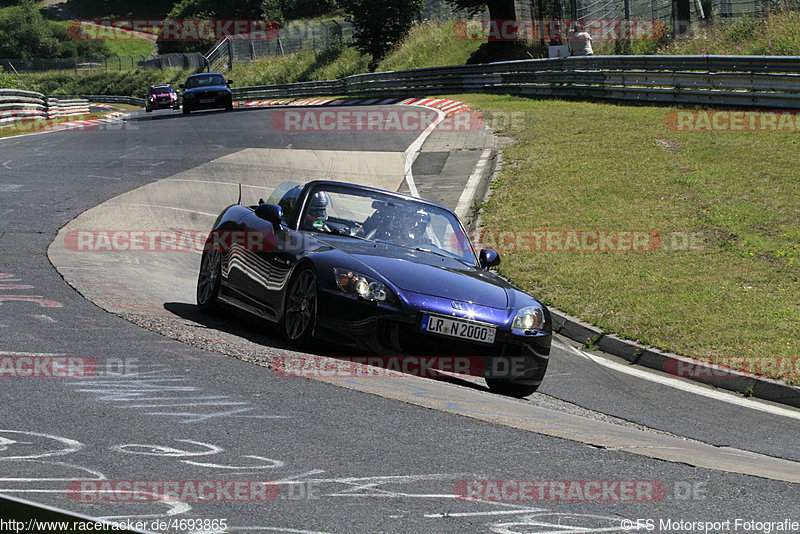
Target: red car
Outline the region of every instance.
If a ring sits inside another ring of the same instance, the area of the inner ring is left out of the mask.
[[[178,94],[170,84],[159,84],[150,86],[147,97],[145,108],[146,112],[151,112],[155,109],[161,109],[170,108],[177,111],[180,107]]]

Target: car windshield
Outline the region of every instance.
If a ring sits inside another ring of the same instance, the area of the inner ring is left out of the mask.
[[[188,78],[185,85],[186,89],[204,86],[225,85],[226,83],[224,77],[218,74],[211,74],[207,75],[199,75]]]
[[[152,94],[158,94],[169,93],[174,91],[172,87],[170,86],[162,86],[160,87],[151,87],[149,93]]]
[[[265,203],[279,205],[282,210],[281,220],[286,224],[293,216],[299,195],[302,190],[302,186],[295,182],[284,182],[278,186]]]
[[[376,192],[332,185],[316,187],[305,202],[300,219],[300,229],[305,230],[340,235],[401,246],[417,250],[421,250],[452,258],[470,265],[475,265],[475,256],[468,238],[456,216],[448,210],[419,201]]]

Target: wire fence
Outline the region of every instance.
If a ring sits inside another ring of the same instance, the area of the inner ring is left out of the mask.
[[[16,74],[52,71],[59,72],[70,72],[76,74],[92,74],[97,72],[114,71],[128,71],[142,68],[142,63],[146,60],[145,56],[115,56],[103,58],[33,58],[29,59],[11,58],[0,58],[0,65],[5,73]]]
[[[233,63],[248,62],[261,57],[277,56],[295,53],[303,50],[324,51],[336,46],[346,45],[353,41],[353,24],[340,20],[323,21],[295,23],[283,27],[275,34],[266,39],[262,36],[252,39],[247,35],[239,35],[224,38],[205,54],[206,64],[211,71],[229,70]]]

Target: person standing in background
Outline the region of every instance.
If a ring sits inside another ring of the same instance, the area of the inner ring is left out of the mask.
[[[591,41],[592,43],[592,38],[588,32],[586,32],[583,23],[578,23],[576,29],[571,30],[568,39],[568,40],[572,56],[594,56]]]

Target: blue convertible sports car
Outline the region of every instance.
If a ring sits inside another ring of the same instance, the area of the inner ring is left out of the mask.
[[[219,215],[208,238],[202,257],[197,289],[197,305],[202,312],[216,312],[224,303],[278,324],[290,342],[301,347],[313,338],[380,355],[439,357],[467,357],[481,360],[481,373],[492,390],[517,397],[532,394],[542,381],[548,362],[552,333],[550,314],[545,306],[489,270],[500,262],[497,253],[487,248],[476,254],[460,221],[450,209],[422,199],[367,187],[331,181],[315,181],[303,185],[282,183],[267,200],[256,206],[231,205]]]

